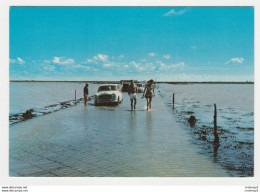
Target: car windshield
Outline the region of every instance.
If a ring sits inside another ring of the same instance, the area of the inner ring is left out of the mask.
[[[98,90],[98,92],[103,91],[113,91],[117,90],[117,87],[114,85],[110,85],[112,86],[100,86]]]

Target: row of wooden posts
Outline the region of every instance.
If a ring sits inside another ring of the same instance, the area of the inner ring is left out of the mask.
[[[214,117],[213,115],[214,121],[214,136],[215,140],[214,138],[214,143],[218,145],[219,143],[219,139],[217,127],[217,108],[215,103],[214,105]],[[175,97],[175,94],[173,92],[172,99],[172,104],[174,108]]]

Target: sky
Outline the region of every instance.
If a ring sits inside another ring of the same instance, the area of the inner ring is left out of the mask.
[[[70,81],[135,79],[140,80],[156,79],[158,81],[254,81],[254,7],[249,7],[10,7],[9,49],[9,74],[11,80],[65,80]]]

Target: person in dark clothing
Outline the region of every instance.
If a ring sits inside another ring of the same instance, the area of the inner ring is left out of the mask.
[[[88,87],[89,83],[86,83],[86,84],[83,91],[84,103],[86,107],[88,99],[88,93],[89,95],[88,91]]]
[[[136,108],[137,98],[137,87],[135,83],[134,84],[134,80],[132,80],[130,85],[128,87],[128,93],[130,97],[131,103],[131,110],[135,109]],[[133,100],[135,101],[133,106]]]

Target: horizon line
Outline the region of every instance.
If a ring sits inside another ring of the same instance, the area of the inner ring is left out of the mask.
[[[9,82],[83,82],[81,83],[88,82],[93,82],[97,83],[108,82],[118,82],[120,83],[122,81],[130,81],[128,80],[9,80]],[[220,83],[225,84],[223,83],[230,84],[254,84],[254,81],[154,81],[157,83],[191,83]],[[141,81],[140,81],[138,82],[143,82]]]

